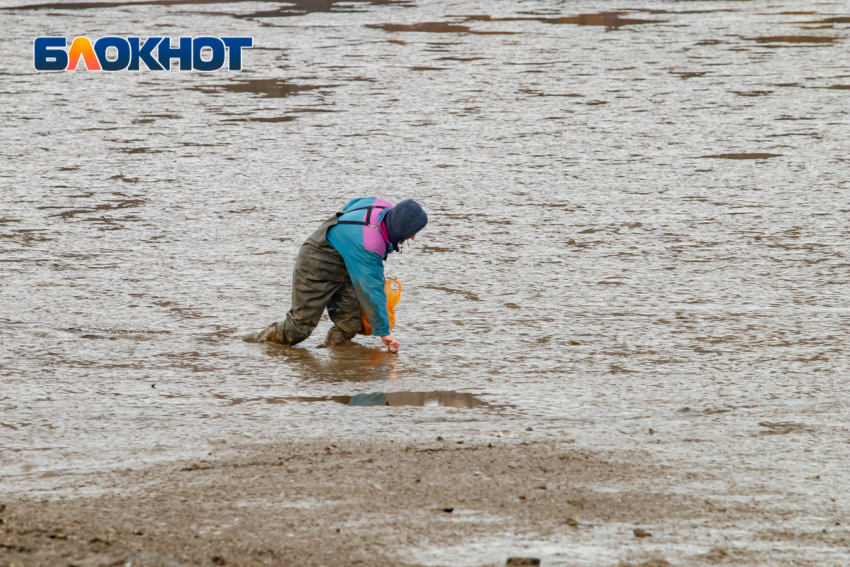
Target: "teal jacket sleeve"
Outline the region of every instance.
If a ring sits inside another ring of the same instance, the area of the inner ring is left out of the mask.
[[[374,336],[382,336],[390,334],[389,318],[385,288],[383,262],[382,258],[373,252],[361,249],[343,256],[346,266],[362,308],[373,330]]]

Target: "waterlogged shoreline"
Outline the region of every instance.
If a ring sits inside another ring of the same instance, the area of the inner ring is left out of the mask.
[[[215,565],[503,565],[509,556],[536,556],[546,565],[711,565],[722,563],[773,565],[839,565],[845,560],[850,536],[846,523],[847,507],[831,498],[799,498],[799,493],[771,490],[748,474],[740,462],[729,469],[736,481],[727,483],[717,472],[686,463],[662,464],[648,451],[599,452],[578,447],[573,440],[549,440],[526,436],[461,438],[448,434],[439,438],[355,441],[336,439],[231,447],[225,456],[211,455],[182,462],[111,473],[52,477],[55,489],[52,496],[5,498],[4,531],[0,537],[6,565],[52,565]],[[98,495],[68,497],[92,487]]]

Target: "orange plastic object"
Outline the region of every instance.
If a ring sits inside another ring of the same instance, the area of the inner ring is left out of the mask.
[[[391,330],[394,327],[395,321],[394,307],[399,303],[401,295],[401,284],[396,280],[390,280],[385,283],[385,291],[387,298],[387,308],[389,316],[389,326]],[[373,331],[365,313],[361,311],[361,318],[362,326],[360,334],[367,335],[372,335]],[[393,289],[392,284],[396,284],[398,289]]]

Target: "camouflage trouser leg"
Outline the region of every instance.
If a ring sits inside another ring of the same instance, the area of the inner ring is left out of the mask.
[[[317,244],[310,241],[301,246],[293,271],[292,304],[285,321],[275,324],[281,331],[280,343],[294,345],[308,338],[317,325],[323,312],[327,308],[329,316],[346,339],[350,339],[360,330],[361,320],[361,307],[343,260],[339,253],[322,238]]]
[[[244,340],[251,342],[269,342],[288,345],[295,345],[306,339],[317,326],[323,312],[327,308],[329,316],[335,325],[325,342],[330,344],[333,333],[334,342],[343,342],[351,339],[361,329],[361,307],[343,259],[337,250],[326,241],[327,229],[336,224],[336,215],[320,226],[300,248],[293,271],[292,304],[285,321],[274,323],[259,333],[246,336]]]
[[[350,283],[335,293],[327,307],[329,317],[337,329],[339,329],[345,339],[351,340],[361,329],[361,320],[362,314],[361,305],[355,291],[354,286]]]

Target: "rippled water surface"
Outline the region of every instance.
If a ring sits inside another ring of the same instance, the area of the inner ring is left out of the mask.
[[[744,463],[754,482],[780,483],[790,499],[845,498],[850,488],[848,430],[848,109],[848,12],[844,2],[689,1],[579,2],[408,0],[262,2],[178,0],[106,4],[62,2],[18,8],[23,3],[2,0],[0,90],[0,487],[6,491],[49,489],[44,472],[100,470],[204,453],[215,443],[318,435],[523,434],[569,436],[587,447],[645,449],[662,462],[699,462],[719,472]],[[410,248],[389,258],[386,272],[405,284],[396,327],[402,354],[388,356],[373,337],[334,351],[317,348],[330,324],[326,318],[311,338],[294,350],[243,343],[241,336],[282,318],[289,307],[291,267],[301,241],[350,199],[364,195],[418,200],[431,220]],[[39,36],[253,35],[255,48],[244,51],[244,72],[35,73],[31,40]],[[375,392],[402,401],[404,391],[420,397],[388,408],[333,402]]]

